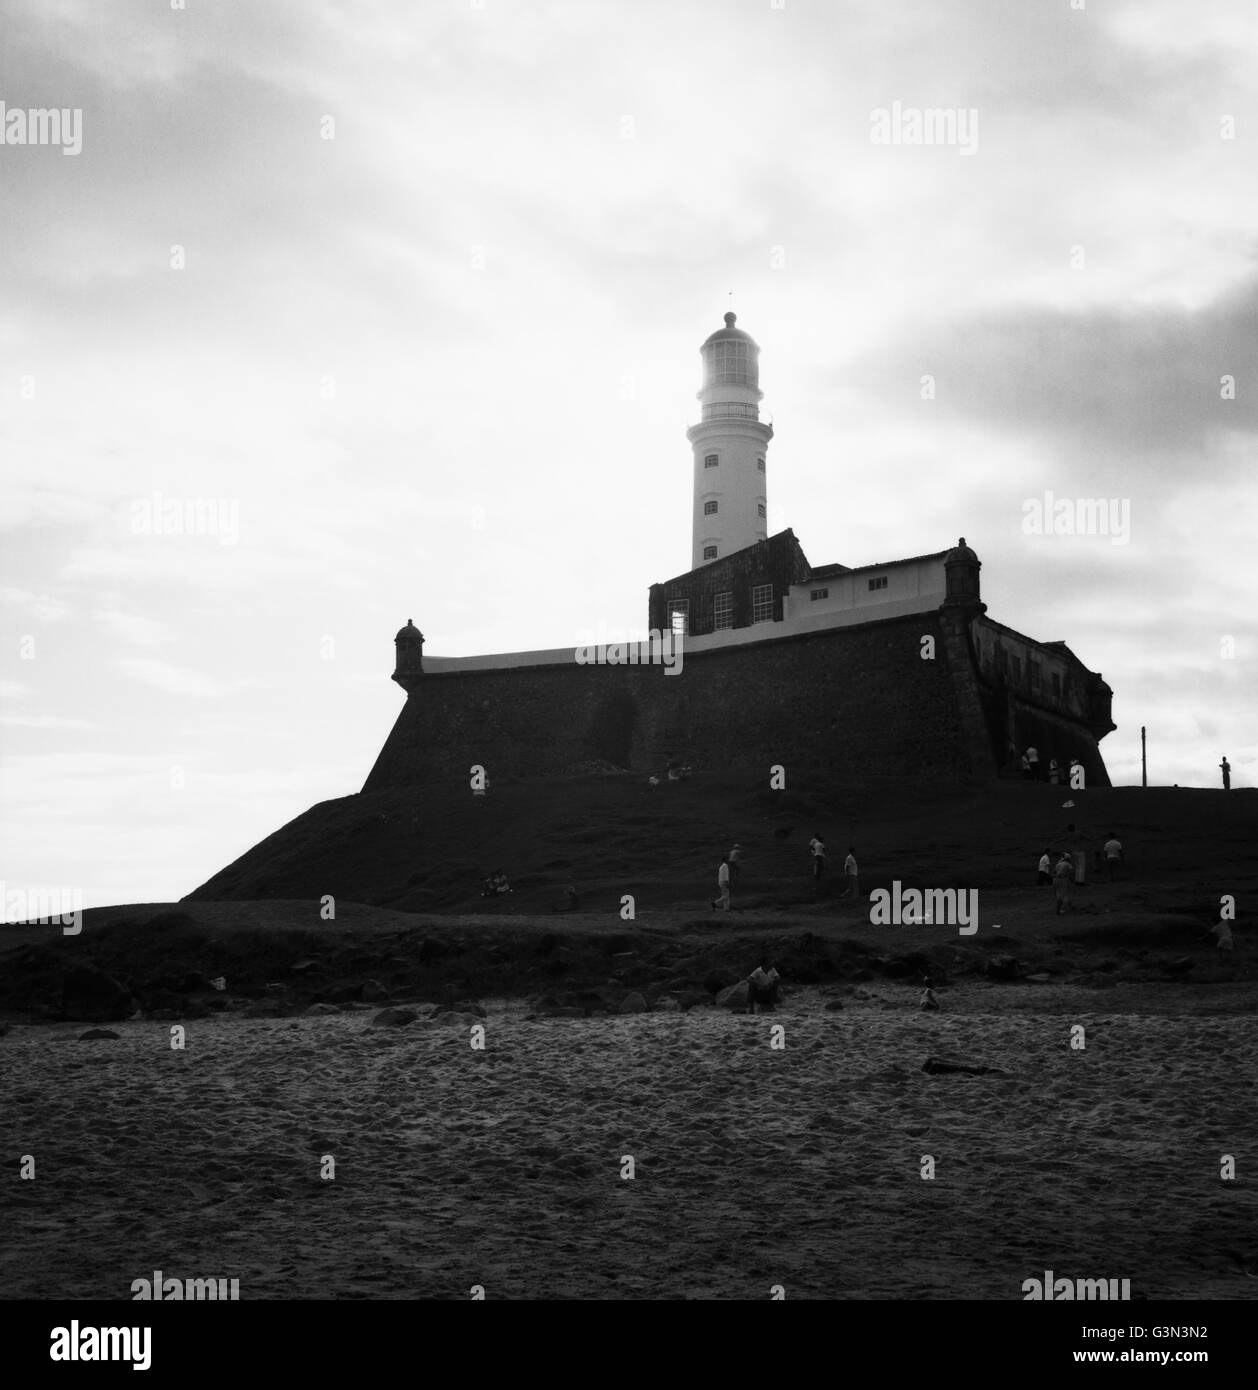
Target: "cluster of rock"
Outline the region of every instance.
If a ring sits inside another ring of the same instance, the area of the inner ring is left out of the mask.
[[[440,1005],[423,1015],[417,1006],[390,1006],[378,1012],[371,1021],[372,1026],[396,1027],[405,1026],[420,1020],[455,1028],[468,1027],[475,1025],[487,1017],[487,1010],[477,1001],[462,1001],[458,1003]]]

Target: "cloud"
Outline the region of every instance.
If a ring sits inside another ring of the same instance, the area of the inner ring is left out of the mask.
[[[220,698],[230,693],[233,686],[204,674],[153,658],[123,657],[114,662],[117,667],[133,679],[169,694],[197,698]]]
[[[73,718],[64,718],[50,715],[30,716],[18,716],[0,715],[0,726],[16,728],[41,729],[83,729],[97,727],[90,721]]]
[[[160,645],[171,640],[172,633],[167,623],[133,612],[128,613],[112,609],[97,609],[93,616],[95,624],[108,635],[133,645],[150,646]]]
[[[60,599],[48,594],[40,594],[10,586],[0,586],[0,603],[11,605],[39,622],[56,622],[64,618],[72,611],[69,604]]]
[[[918,390],[918,369],[935,375],[938,408],[1016,436],[1039,436],[1059,457],[1066,473],[1082,474],[1097,458],[1140,456],[1146,476],[1173,478],[1181,472],[1180,454],[1221,449],[1220,466],[1238,474],[1253,467],[1246,450],[1228,450],[1230,436],[1258,436],[1258,340],[1252,328],[1258,313],[1258,272],[1242,288],[1196,310],[1155,305],[1068,310],[1028,304],[916,326],[911,335],[886,344],[855,375],[864,395],[886,409],[892,399],[909,400]],[[1234,399],[1224,398],[1224,377],[1232,378]]]

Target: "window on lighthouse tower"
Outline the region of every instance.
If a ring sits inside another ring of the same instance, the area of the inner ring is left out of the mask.
[[[718,503],[715,501],[707,501],[704,506],[704,515],[710,515],[718,513]]]
[[[738,340],[717,341],[713,346],[712,371],[712,380],[714,384],[749,384],[748,348],[746,343]]]

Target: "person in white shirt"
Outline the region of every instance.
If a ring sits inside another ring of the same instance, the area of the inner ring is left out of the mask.
[[[1051,885],[1053,881],[1052,868],[1049,850],[1047,848],[1040,858],[1038,865],[1038,874],[1037,883],[1043,885]]]
[[[825,847],[824,842],[819,835],[815,834],[809,846],[813,856],[813,879],[820,879],[824,871],[825,859]]]
[[[1039,758],[1037,748],[1031,745],[1027,750],[1026,756],[1030,769],[1030,780],[1034,781],[1038,780],[1039,772]]]
[[[1123,856],[1122,846],[1112,830],[1110,836],[1104,846],[1104,853],[1109,881],[1113,881],[1116,874],[1117,867]]]
[[[844,870],[846,878],[847,886],[841,897],[845,898],[850,896],[856,899],[860,898],[858,867],[854,855],[854,847],[850,846],[844,864]]]
[[[777,1002],[779,974],[775,967],[770,964],[767,957],[761,957],[758,967],[748,976],[749,992],[749,1012],[754,1014],[758,1003],[765,1011],[774,1011]]]
[[[718,896],[711,901],[711,908],[715,910],[719,901],[723,910],[728,912],[730,908],[730,869],[728,857],[722,859],[718,872]]]

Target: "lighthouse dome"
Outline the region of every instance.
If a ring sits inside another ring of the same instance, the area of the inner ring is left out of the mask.
[[[394,641],[401,644],[422,644],[424,639],[421,631],[413,625],[413,620],[408,618],[406,626],[399,630]]]
[[[704,348],[715,342],[727,340],[733,340],[754,343],[754,341],[748,333],[736,327],[736,314],[728,311],[724,316],[724,327],[712,333],[705,341],[703,345]]]

